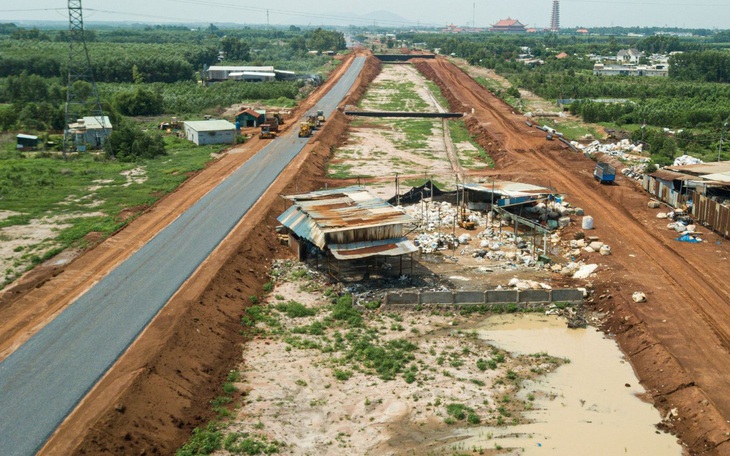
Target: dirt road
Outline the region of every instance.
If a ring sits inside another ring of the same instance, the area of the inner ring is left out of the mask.
[[[725,278],[730,275],[729,244],[711,233],[703,237],[709,242],[695,247],[674,241],[674,236],[656,222],[655,212],[647,207],[648,196],[631,181],[620,178],[615,186],[600,186],[592,177],[593,161],[545,140],[543,132],[528,127],[521,116],[444,59],[420,61],[417,67],[439,84],[455,110],[463,109],[473,114],[469,124],[495,154],[499,173],[509,173],[518,178],[544,183],[547,177],[553,186],[595,219],[596,230],[590,234],[598,236],[613,248],[613,255],[603,259],[594,287],[606,297],[596,307],[607,314],[605,329],[614,334],[658,407],[665,414],[676,408],[678,415],[665,426],[676,432],[694,454],[730,454],[730,377],[726,374],[730,361],[730,285]],[[634,291],[643,291],[650,297],[647,303],[635,304],[630,297]]]

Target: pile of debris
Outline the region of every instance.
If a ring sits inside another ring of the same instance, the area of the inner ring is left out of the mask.
[[[616,143],[602,143],[598,140],[594,141],[587,145],[583,145],[572,140],[571,145],[589,155],[601,153],[621,159],[636,161],[643,163],[649,162],[649,158],[640,156],[643,152],[643,144],[634,145],[628,139],[624,139]]]
[[[432,232],[442,228],[453,227],[457,221],[460,212],[464,210],[463,215],[466,220],[474,223],[474,226],[483,226],[486,220],[477,212],[466,209],[459,209],[448,202],[426,202],[425,200],[418,204],[397,208],[417,220],[422,227],[428,232]]]
[[[680,166],[700,164],[704,163],[702,160],[688,155],[683,155],[679,157],[677,157],[674,161],[673,166]]]
[[[638,181],[643,179],[645,172],[646,174],[647,163],[642,163],[638,164],[635,164],[629,167],[621,169],[622,174],[629,178],[633,179]]]

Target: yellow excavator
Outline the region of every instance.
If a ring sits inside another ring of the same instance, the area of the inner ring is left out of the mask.
[[[310,137],[312,133],[312,129],[310,126],[309,122],[302,122],[301,121],[298,135],[301,139],[301,137]]]

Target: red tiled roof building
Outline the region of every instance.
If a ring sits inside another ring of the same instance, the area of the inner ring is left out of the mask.
[[[489,30],[493,32],[519,33],[523,33],[526,32],[526,26],[515,19],[507,18],[500,21],[493,25]]]

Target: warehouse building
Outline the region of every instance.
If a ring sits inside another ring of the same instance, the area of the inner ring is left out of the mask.
[[[235,125],[225,120],[206,120],[202,121],[188,121],[184,122],[184,130],[185,138],[193,142],[197,145],[222,144],[233,144],[235,141]]]

